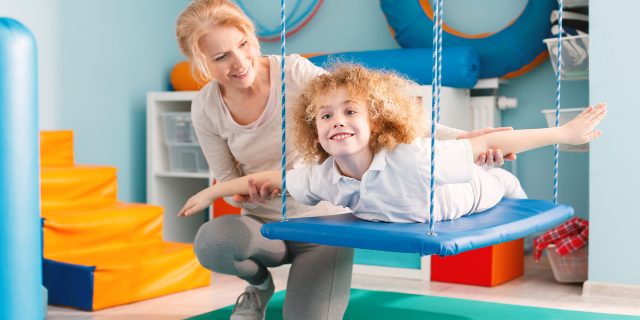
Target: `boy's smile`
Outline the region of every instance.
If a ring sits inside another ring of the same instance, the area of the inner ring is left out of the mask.
[[[345,89],[339,89],[328,94],[320,101],[315,120],[318,132],[318,141],[324,150],[338,161],[338,163],[346,161],[359,167],[366,164],[367,169],[373,156],[369,145],[369,141],[371,134],[371,127],[369,119],[369,113],[367,109],[360,100],[355,100],[350,97]]]
[[[345,133],[336,133],[330,137],[330,140],[341,141],[342,141],[353,136],[355,134]]]

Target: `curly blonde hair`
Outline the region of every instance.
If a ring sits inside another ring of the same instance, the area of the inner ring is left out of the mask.
[[[236,28],[246,35],[248,41],[255,45],[258,51],[260,50],[254,24],[238,6],[229,0],[193,0],[182,12],[178,18],[176,24],[176,36],[179,47],[181,51],[190,61],[194,69],[192,72],[196,79],[208,82],[213,79],[207,65],[207,60],[200,47],[199,42],[202,37],[207,34],[212,26],[231,26]]]
[[[295,137],[294,148],[303,155],[304,161],[308,163],[320,163],[330,156],[321,146],[318,140],[318,133],[316,123],[316,117],[319,106],[323,99],[332,94],[339,89],[345,89],[350,98],[360,101],[367,107],[372,130],[369,145],[374,154],[383,148],[392,149],[402,143],[409,143],[426,133],[426,124],[424,111],[419,99],[408,94],[408,90],[414,83],[392,72],[370,70],[360,65],[348,64],[339,64],[329,73],[320,76],[310,81],[298,98],[291,116],[292,130]]]

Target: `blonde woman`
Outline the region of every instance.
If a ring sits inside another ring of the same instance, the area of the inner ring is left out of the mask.
[[[192,103],[192,119],[197,136],[213,175],[217,181],[222,182],[267,170],[277,170],[281,167],[280,117],[281,57],[274,55],[262,56],[253,23],[235,4],[226,0],[195,0],[178,16],[176,32],[179,47],[208,85],[200,90]],[[274,291],[274,285],[267,268],[291,263],[284,309],[284,319],[341,319],[348,303],[352,269],[353,250],[300,243],[266,240],[259,232],[263,222],[280,220],[281,200],[276,196],[278,189],[270,190],[270,184],[262,184],[258,189],[253,180],[249,180],[246,196],[237,195],[232,198],[242,209],[242,215],[226,215],[208,222],[201,226],[194,241],[195,252],[202,266],[219,273],[236,275],[249,283],[244,293],[240,294],[231,319],[263,319],[267,303]],[[309,81],[325,72],[299,55],[286,56],[287,101],[292,102]],[[337,213],[345,210],[328,204],[310,207],[293,200],[287,201],[289,216],[294,217]],[[465,133],[456,129],[443,128],[441,137],[453,139],[460,135],[480,134],[485,132]],[[482,162],[503,162],[502,153],[483,154]],[[288,169],[302,159],[294,152],[287,151]]]

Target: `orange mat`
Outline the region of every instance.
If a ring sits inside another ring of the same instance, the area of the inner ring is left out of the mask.
[[[74,163],[73,140],[73,132],[68,130],[66,131],[44,131],[40,132],[40,149],[41,167],[49,167],[72,166]]]
[[[199,265],[191,244],[168,243],[162,241],[162,226],[163,208],[152,205],[117,202],[117,168],[102,166],[75,165],[73,151],[73,131],[50,131],[41,133],[41,186],[44,251],[43,268],[43,281],[48,290],[50,304],[69,306],[85,310],[97,310],[208,285],[210,281],[210,272]]]
[[[66,209],[87,209],[115,204],[117,200],[117,182],[116,169],[112,167],[100,166],[74,166],[70,167],[43,167],[41,171],[41,186],[42,208],[43,212],[54,211],[58,211]]]
[[[100,249],[53,254],[45,258],[68,264],[94,267],[91,275],[93,279],[92,298],[92,311],[151,298],[208,285],[210,281],[210,272],[200,266],[193,252],[192,246],[188,244],[157,242],[126,247],[100,248]],[[77,288],[73,283],[69,283],[65,289],[67,295],[75,295],[87,288]]]
[[[51,254],[78,250],[92,249],[106,245],[113,246],[119,246],[162,241],[162,208],[144,204],[131,204],[119,202],[115,204],[96,209],[84,210],[64,210],[43,214],[44,222],[43,236],[44,240],[44,254],[46,258]]]

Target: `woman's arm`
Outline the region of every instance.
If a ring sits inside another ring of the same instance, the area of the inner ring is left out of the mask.
[[[255,185],[262,185],[268,182],[272,187],[281,188],[281,173],[278,171],[266,171],[240,177],[238,178],[218,183],[205,189],[188,199],[178,214],[178,216],[188,216],[200,211],[210,206],[213,201],[219,198],[238,194],[243,195],[247,195],[250,190],[249,180],[254,180]]]
[[[506,131],[496,132],[469,139],[471,143],[474,159],[489,149],[500,150],[505,154],[514,154],[549,145],[556,144],[570,144],[575,145],[587,143],[603,134],[600,130],[593,130],[606,115],[606,104],[599,104],[594,107],[590,106],[575,118],[564,125],[556,128],[550,128]]]
[[[500,166],[504,164],[504,160],[508,160],[511,161],[516,159],[516,155],[512,153],[510,154],[503,154],[501,150],[487,149],[485,153],[480,153],[478,157],[474,158],[476,164],[481,165],[485,165],[492,166],[496,165]],[[495,132],[514,130],[512,127],[499,127],[497,128],[487,127],[481,129],[465,132],[464,131],[457,135],[455,139],[459,140],[462,139],[469,139],[484,135]]]
[[[436,128],[436,140],[452,140],[469,139],[495,132],[511,130],[513,129],[510,127],[503,127],[493,128],[489,127],[470,131],[465,131],[448,127],[437,123]],[[477,165],[487,165],[491,166],[504,164],[504,160],[516,160],[516,154],[504,154],[499,150],[487,149],[485,153],[480,153],[479,156],[474,158]]]

